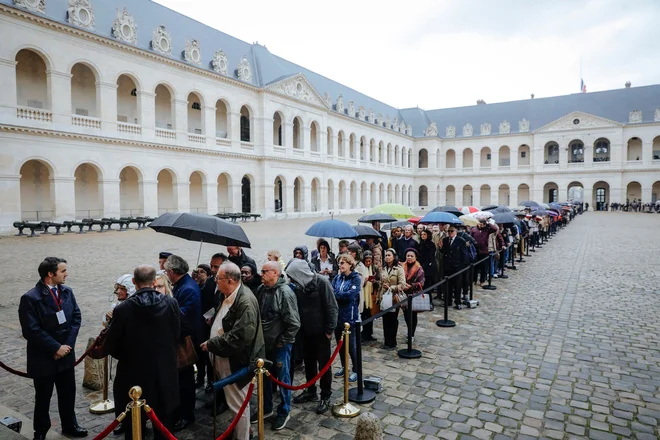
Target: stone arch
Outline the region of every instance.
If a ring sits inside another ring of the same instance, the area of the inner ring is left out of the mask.
[[[284,127],[283,123],[284,119],[284,114],[279,110],[274,112],[273,119],[273,145],[280,146],[285,146],[284,139]]]
[[[334,147],[333,136],[334,132],[332,128],[331,127],[327,127],[326,131],[327,131],[326,152],[327,156],[333,156],[334,154]]]
[[[287,205],[287,194],[286,181],[284,176],[278,175],[274,180],[274,206],[275,212],[285,212]]]
[[[404,145],[401,149],[401,167],[406,168],[408,167],[407,160],[408,156],[407,154],[407,150],[405,146]]]
[[[474,164],[473,163],[473,153],[472,149],[468,148],[467,148],[465,149],[464,149],[462,154],[463,160],[463,168],[465,169],[469,169],[473,168]]]
[[[592,191],[592,206],[594,210],[604,210],[606,204],[609,205],[610,197],[610,184],[605,181],[599,181],[594,183]]]
[[[510,189],[508,185],[506,184],[501,184],[498,189],[498,205],[510,206],[511,205],[510,194]]]
[[[445,193],[446,194],[445,199],[445,204],[448,205],[454,206],[456,203],[456,191],[454,186],[449,184],[446,188]]]
[[[356,150],[357,138],[355,134],[351,133],[349,137],[349,158],[351,159],[355,159],[356,157]]]
[[[388,143],[386,149],[386,164],[388,165],[392,165],[392,144],[390,143]]]
[[[651,202],[653,203],[657,203],[660,199],[660,181],[657,181],[653,183],[651,193]]]
[[[395,203],[400,204],[402,199],[401,192],[401,190],[399,184],[397,183],[395,187]]]
[[[252,142],[251,128],[252,126],[252,118],[253,112],[247,104],[243,104],[240,109],[240,142]],[[250,191],[252,191],[251,186],[250,187]]]
[[[456,154],[454,150],[449,148],[446,152],[446,168],[449,169],[455,169],[456,167]]]
[[[320,207],[321,203],[319,195],[320,195],[320,186],[321,184],[319,178],[313,178],[311,185],[311,202],[312,212],[316,212],[320,211]]]
[[[376,143],[375,139],[372,138],[369,142],[369,148],[370,162],[375,163],[376,161],[377,155],[378,155],[376,147]]]
[[[473,197],[473,188],[469,185],[465,185],[463,188],[463,205],[466,206],[473,206],[474,202]]]
[[[367,186],[366,182],[362,181],[360,188],[360,205],[359,207],[363,209],[368,207],[367,206],[367,202],[366,204],[367,198]]]
[[[375,182],[372,182],[370,186],[370,191],[371,207],[373,207],[381,203],[378,199],[378,194],[376,184]]]
[[[578,181],[574,181],[568,184],[567,191],[567,200],[571,201],[574,200],[584,200],[584,187],[582,183]]]
[[[594,141],[593,148],[593,162],[609,162],[611,155],[611,145],[609,139],[602,137]]]
[[[341,180],[338,185],[338,206],[339,210],[346,209],[346,185],[344,181],[345,180]]]
[[[384,142],[382,141],[380,141],[378,145],[378,163],[380,164],[384,164],[385,162],[384,154],[385,154]]]
[[[394,198],[393,187],[391,183],[389,183],[387,187],[387,198],[385,201],[381,200],[380,203],[386,202],[388,203],[392,203],[394,202]]]
[[[418,193],[418,205],[422,207],[427,207],[428,205],[428,189],[425,185],[421,185],[419,188]]]
[[[98,71],[94,66],[87,62],[81,61],[74,64],[70,69],[71,77],[71,107],[73,115],[89,117],[98,117],[100,113],[98,107],[99,101],[96,84],[101,80]]]
[[[221,98],[216,100],[215,107],[215,134],[216,138],[226,139],[231,137],[230,130],[229,117],[231,110],[230,103],[225,99]]]
[[[531,156],[532,152],[529,146],[525,144],[519,146],[517,154],[518,156],[518,166],[529,167],[532,162]]]
[[[491,203],[491,187],[487,184],[485,184],[481,186],[480,191],[480,201],[482,206],[490,205]]]
[[[408,159],[407,157],[408,164],[408,168],[411,169],[412,169],[413,165],[413,159],[412,148],[409,148],[408,151]]]
[[[399,145],[395,145],[394,152],[394,166],[398,167],[399,165],[400,167]]]
[[[142,183],[143,179],[143,173],[136,165],[126,165],[119,171],[120,191],[120,215],[124,217],[135,217],[144,215],[144,196]]]
[[[30,44],[26,44],[18,47],[14,49],[13,53],[11,58],[15,60],[18,56],[20,52],[27,51],[32,52],[39,56],[43,61],[47,70],[51,70],[55,68],[53,60],[48,54],[47,52],[36,46]]]
[[[543,203],[559,202],[558,186],[555,182],[547,182],[543,188]]]
[[[504,145],[500,147],[498,152],[499,160],[498,166],[501,167],[509,167],[511,164],[511,152],[510,148],[506,145]]]
[[[159,83],[155,89],[155,119],[157,128],[174,130],[176,127],[175,114],[173,102],[176,98],[173,88],[165,83]]]
[[[302,212],[304,209],[304,183],[303,178],[299,176],[294,179],[293,190],[293,205],[294,212]]]
[[[642,186],[639,182],[635,181],[630,181],[626,186],[626,201],[634,202],[635,198],[638,202],[642,200]],[[647,202],[649,201],[644,201]]]
[[[483,146],[480,152],[480,168],[487,168],[487,169],[491,168],[491,164],[492,154],[490,147],[486,146]]]
[[[217,186],[217,201],[218,211],[223,213],[227,212],[231,212],[233,203],[231,190],[232,186],[232,179],[230,173],[224,172],[219,174],[216,180]]]
[[[255,199],[253,191],[254,181],[254,177],[249,174],[245,174],[241,180],[241,211],[245,213],[250,213],[254,211],[254,207]]]
[[[573,139],[569,144],[569,150],[568,152],[569,156],[568,163],[579,163],[584,162],[585,148],[584,142],[579,139]]]
[[[168,212],[172,212],[178,210],[178,197],[176,189],[176,186],[178,179],[175,171],[169,168],[162,168],[157,175],[157,193],[158,211],[159,215]]]
[[[293,127],[293,149],[303,149],[304,145],[303,144],[303,122],[301,116],[295,116],[292,121]]]
[[[401,190],[402,194],[401,195],[401,204],[403,204],[405,206],[409,206],[409,202],[408,195],[407,187],[404,183],[404,185],[402,185]]]
[[[47,72],[52,69],[52,64],[48,58],[40,51],[30,48],[23,48],[17,52],[14,58],[17,64],[15,68],[17,101],[18,106],[49,110],[52,108],[49,79]]]
[[[189,193],[190,211],[198,213],[207,213],[207,184],[206,186],[207,179],[205,173],[196,169],[190,175],[188,180],[189,186]]]
[[[527,201],[531,200],[531,196],[530,189],[529,185],[523,183],[518,186],[518,200],[521,201]]]
[[[192,134],[196,134],[200,135],[205,134],[204,125],[204,116],[205,102],[202,94],[195,91],[188,93],[187,102],[188,132]]]
[[[559,144],[555,141],[550,141],[545,144],[544,149],[544,164],[559,164]]]
[[[103,217],[104,211],[102,182],[103,178],[102,171],[98,165],[87,162],[83,162],[75,168],[74,175],[75,180],[74,184],[75,196],[75,216],[77,219],[88,218],[99,218]]]
[[[642,140],[638,137],[631,137],[627,143],[626,150],[626,154],[625,156],[627,161],[637,161],[642,160],[643,152]]]
[[[386,191],[384,183],[380,183],[379,188],[379,197],[380,203],[386,203]]]
[[[339,130],[337,137],[337,153],[339,157],[345,157],[345,135],[343,131],[344,130]]]
[[[141,89],[137,79],[133,75],[124,73],[118,76],[116,81],[117,89],[116,93],[117,105],[117,121],[125,123],[138,124],[140,123],[139,117],[140,117],[138,93]]]
[[[46,160],[39,158],[30,158],[22,163],[19,169],[20,179],[19,183],[20,193],[20,201],[21,219],[25,221],[47,221],[52,220],[56,217],[55,206],[55,193],[51,181],[55,175],[53,165]]]
[[[423,148],[419,150],[418,155],[418,168],[423,169],[424,169],[428,168],[429,164],[428,151],[424,148]]]
[[[320,152],[320,127],[318,122],[312,121],[310,125],[310,150],[313,152]]]
[[[653,139],[652,144],[652,158],[655,162],[655,160],[660,160],[660,136],[657,136]]]

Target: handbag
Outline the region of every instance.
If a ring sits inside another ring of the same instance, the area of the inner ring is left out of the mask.
[[[402,309],[406,307],[407,305],[407,296],[405,293],[401,292],[395,294],[397,301],[397,303],[402,303],[401,307]]]
[[[94,344],[94,346],[87,355],[92,359],[102,359],[106,357],[108,353],[105,347],[105,342],[107,337],[107,333],[108,329],[104,328],[96,338]]]
[[[177,356],[178,370],[188,366],[195,364],[197,361],[197,356],[191,336],[186,336],[183,341],[177,345]]]
[[[383,293],[380,303],[380,307],[382,311],[393,306],[393,299],[391,290],[387,288],[387,291]]]
[[[418,296],[412,298],[412,312],[422,312],[431,311],[432,307],[430,299],[428,295],[425,293]]]

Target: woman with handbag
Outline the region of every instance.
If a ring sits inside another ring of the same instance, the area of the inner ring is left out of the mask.
[[[355,270],[356,262],[350,254],[343,254],[338,257],[339,267],[339,274],[332,280],[332,285],[339,310],[335,335],[337,343],[341,340],[344,329],[344,323],[350,323],[349,348],[349,353],[353,370],[349,376],[349,382],[354,382],[357,380],[356,367],[356,337],[354,324],[360,320],[359,308],[360,294],[362,281],[360,276]],[[345,350],[341,350],[340,354],[342,366],[346,365],[345,362]],[[345,374],[343,367],[336,372],[334,377],[341,377]]]
[[[381,309],[386,309],[397,303],[399,299],[404,296],[403,289],[406,284],[405,274],[403,269],[399,264],[397,253],[394,249],[390,248],[385,251],[385,262],[381,274],[381,291],[379,296],[381,300]],[[394,311],[383,315],[383,323],[384,343],[382,348],[386,350],[394,350],[397,344],[396,337],[398,329],[398,320],[399,308]]]
[[[406,251],[406,261],[403,265],[403,269],[405,274],[406,283],[403,290],[406,295],[409,296],[419,292],[424,289],[425,277],[424,270],[421,265],[417,260],[419,254],[417,250],[413,248],[408,248]],[[418,320],[417,316],[418,312],[406,307],[404,310],[404,314],[409,334],[414,338],[415,331],[417,326]]]
[[[371,251],[365,251],[363,255],[363,261],[366,276],[363,287],[364,295],[364,309],[361,316],[363,320],[375,315],[380,312],[379,304],[380,300],[379,295],[380,273],[378,269],[373,263],[374,257]],[[373,321],[364,325],[361,337],[363,342],[377,341],[373,336]]]

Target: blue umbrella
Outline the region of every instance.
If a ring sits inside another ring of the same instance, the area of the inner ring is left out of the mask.
[[[343,221],[332,219],[326,219],[328,220],[323,220],[312,225],[305,233],[306,235],[316,237],[341,238],[354,238],[359,235],[353,226]]]
[[[457,224],[462,224],[461,220],[459,220],[457,216],[448,212],[439,211],[435,212],[430,212],[425,215],[418,223],[434,223]]]

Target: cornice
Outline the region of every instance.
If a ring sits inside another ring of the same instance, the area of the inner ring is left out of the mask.
[[[156,54],[137,47],[131,46],[112,39],[88,32],[78,28],[70,27],[64,24],[56,22],[47,18],[32,14],[26,11],[19,10],[0,3],[0,12],[20,19],[38,24],[42,26],[60,31],[117,49],[136,55],[163,63],[184,70],[206,76],[210,78],[227,82],[253,91],[258,91],[262,89],[227,76],[221,75],[209,70],[202,69],[189,64]]]

